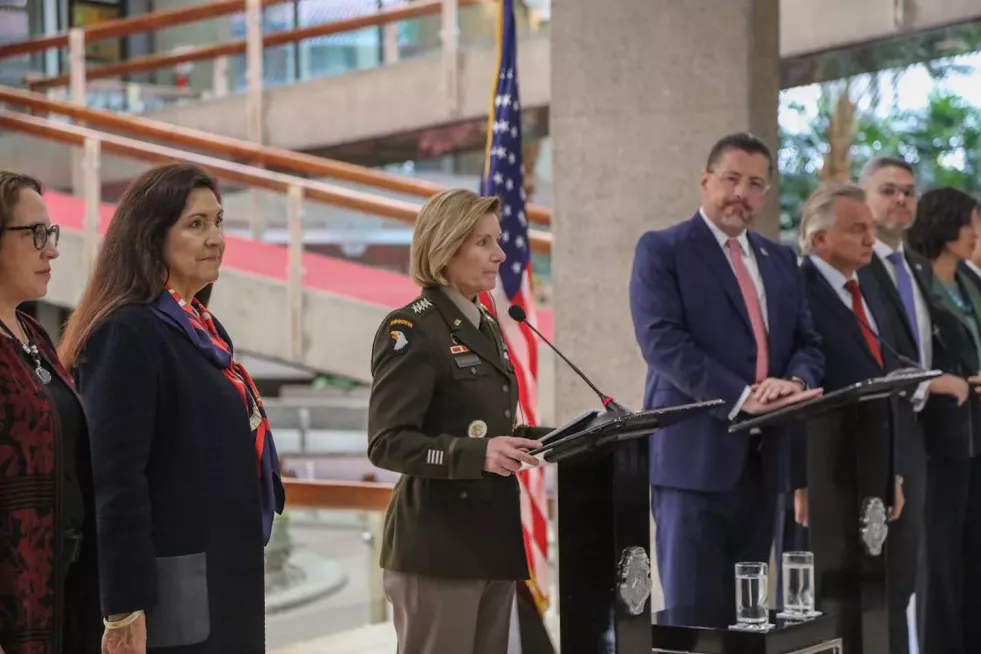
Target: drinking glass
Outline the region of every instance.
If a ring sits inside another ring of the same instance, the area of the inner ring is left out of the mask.
[[[760,624],[767,623],[769,618],[768,603],[768,564],[763,562],[743,562],[735,564],[736,589],[736,616],[738,624]]]
[[[783,613],[790,616],[803,616],[812,615],[815,610],[814,581],[814,562],[813,553],[808,551],[791,551],[783,553],[782,564]]]

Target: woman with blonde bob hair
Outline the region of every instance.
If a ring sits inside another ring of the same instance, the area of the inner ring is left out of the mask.
[[[494,289],[505,254],[500,246],[499,201],[464,190],[447,190],[431,198],[422,208],[415,225],[410,257],[411,278],[422,288],[421,296],[385,317],[375,336],[371,358],[372,386],[369,404],[368,457],[377,466],[401,473],[387,512],[381,557],[385,591],[393,606],[399,654],[505,654],[511,613],[516,581],[529,578],[520,517],[519,488],[514,472],[538,462],[528,452],[549,429],[517,425],[518,387],[499,326],[477,300],[479,293]]]

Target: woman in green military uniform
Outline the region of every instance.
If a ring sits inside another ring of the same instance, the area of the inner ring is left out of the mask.
[[[538,463],[528,452],[549,429],[517,426],[518,387],[497,323],[476,301],[477,294],[494,288],[505,255],[499,245],[499,200],[455,189],[433,196],[422,209],[415,224],[410,257],[411,276],[424,289],[418,299],[388,315],[375,334],[371,362],[373,380],[368,413],[368,456],[374,465],[400,473],[386,516],[381,558],[386,596],[392,604],[400,654],[505,654],[507,647],[509,622],[516,581],[529,578],[522,531],[516,470]]]

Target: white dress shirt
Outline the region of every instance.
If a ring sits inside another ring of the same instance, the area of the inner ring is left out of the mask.
[[[873,247],[875,255],[879,257],[895,286],[897,281],[895,266],[888,258],[892,253],[897,251],[902,253],[901,262],[912,282],[917,335],[919,343],[919,364],[928,370],[932,365],[932,338],[933,334],[932,323],[926,299],[904,253],[904,248],[902,244],[895,249],[877,239]],[[920,411],[925,404],[927,397],[929,382],[924,382],[917,387],[912,399],[914,411]]]

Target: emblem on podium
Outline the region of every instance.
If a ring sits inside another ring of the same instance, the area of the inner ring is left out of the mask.
[[[886,508],[882,500],[876,496],[865,500],[863,504],[861,519],[860,535],[868,554],[872,556],[879,556],[882,552],[882,547],[888,535],[887,514]]]
[[[651,578],[651,563],[644,548],[637,546],[626,547],[622,550],[619,566],[618,594],[628,612],[632,615],[638,615],[642,612],[651,593],[653,584]]]

